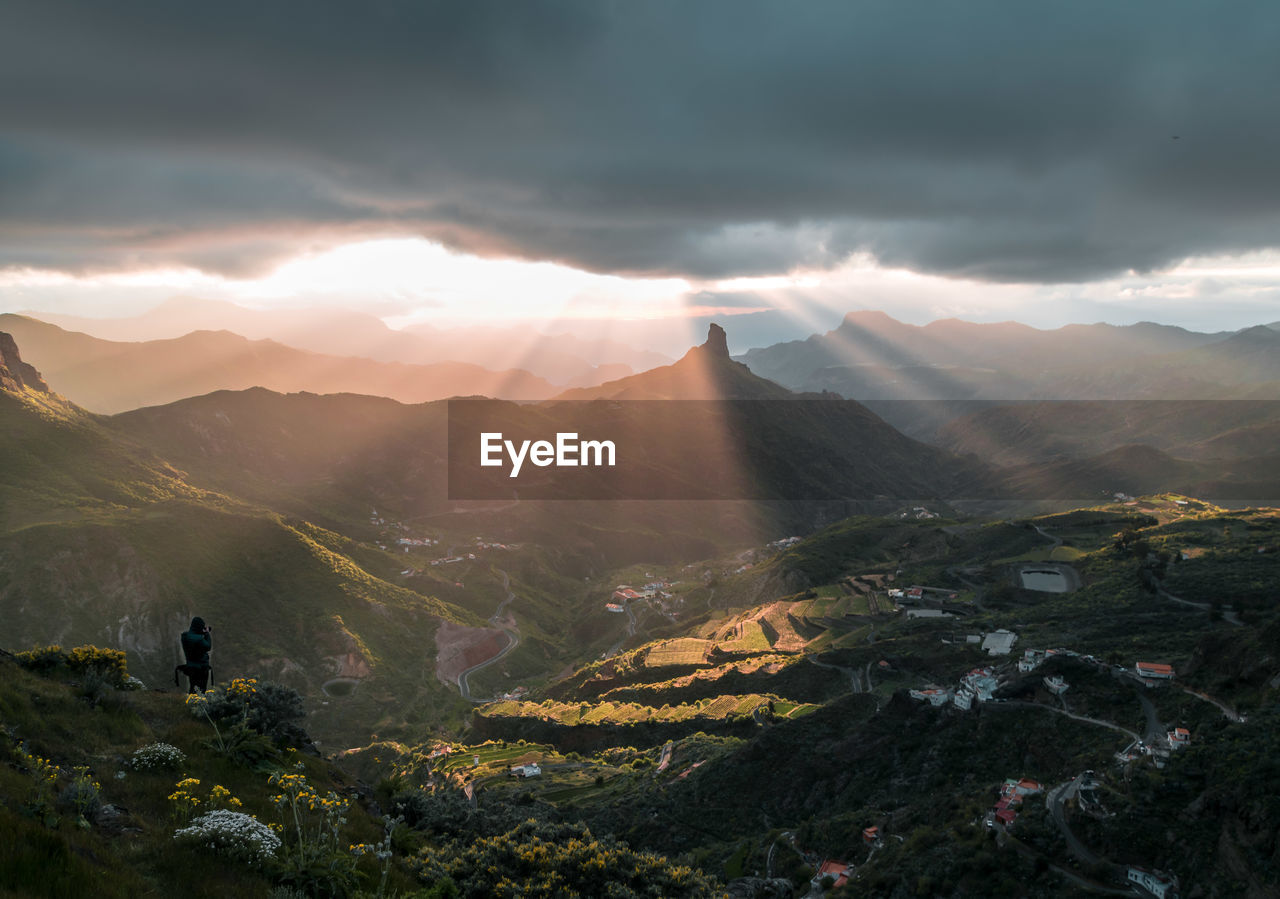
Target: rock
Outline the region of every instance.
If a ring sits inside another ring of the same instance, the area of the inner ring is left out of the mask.
[[[16,342],[8,332],[0,332],[0,388],[12,391],[21,391],[24,387],[44,393],[49,393],[49,387],[35,368],[21,359]]]
[[[99,809],[95,818],[95,825],[105,834],[111,836],[120,836],[127,833],[140,833],[141,831],[127,809],[110,804],[106,804]]]
[[[717,324],[710,323],[707,338],[702,347],[708,355],[729,359],[729,352],[727,346],[727,336],[723,328]]]

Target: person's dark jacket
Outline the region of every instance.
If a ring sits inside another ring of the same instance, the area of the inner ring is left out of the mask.
[[[181,634],[181,643],[187,666],[210,668],[209,654],[211,647],[211,635],[205,625],[204,620],[198,617],[193,619],[189,630]]]

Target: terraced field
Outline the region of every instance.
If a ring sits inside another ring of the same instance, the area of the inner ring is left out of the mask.
[[[754,619],[749,619],[739,622],[730,632],[728,638],[716,643],[716,649],[721,652],[739,654],[752,654],[766,652],[772,648],[771,642],[764,632],[759,622]]]
[[[649,650],[644,662],[645,667],[650,668],[677,665],[694,665],[705,664],[708,656],[714,644],[707,640],[696,638],[678,638],[657,644]]]
[[[484,706],[476,713],[488,718],[534,718],[569,726],[610,724],[622,725],[646,722],[669,723],[694,719],[716,721],[749,716],[773,703],[775,716],[797,716],[816,709],[816,705],[789,702],[776,696],[755,693],[743,695],[724,695],[688,703],[660,707],[627,702],[582,703],[505,701]]]

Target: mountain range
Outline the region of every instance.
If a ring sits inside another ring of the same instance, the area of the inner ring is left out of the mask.
[[[1072,325],[1045,331],[1017,323],[979,324],[946,318],[920,327],[902,323],[881,312],[850,312],[836,329],[807,339],[753,349],[738,358],[758,373],[794,389],[829,389],[857,399],[1060,399],[1189,398],[1239,395],[1241,388],[1280,379],[1280,363],[1275,359],[1280,333],[1263,325],[1240,332],[1201,333],[1149,322],[1126,326],[1104,324]]]
[[[252,340],[225,330],[189,332],[180,337],[136,342],[108,341],[21,316],[0,314],[0,328],[14,335],[30,360],[46,375],[54,389],[88,410],[109,414],[223,390],[263,387],[281,392],[354,393],[388,397],[411,403],[462,395],[483,395],[522,400],[545,399],[558,392],[557,386],[525,370],[495,371],[468,363],[447,361],[416,365],[377,361],[352,355],[334,356],[296,349],[268,339]]]
[[[389,328],[380,318],[363,312],[333,308],[254,310],[229,302],[177,296],[140,315],[108,319],[34,312],[27,315],[69,330],[115,341],[146,341],[178,338],[195,331],[229,331],[251,340],[271,340],[290,347],[331,356],[349,356],[415,365],[455,362],[495,369],[523,369],[560,386],[588,385],[671,362],[665,355],[606,339],[583,339],[570,334],[545,334],[522,327],[487,326],[479,327],[440,328],[428,323],[416,323],[399,330]]]

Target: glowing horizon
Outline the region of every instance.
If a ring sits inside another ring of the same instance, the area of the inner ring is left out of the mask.
[[[1202,330],[1226,330],[1274,320],[1280,292],[1280,252],[1191,257],[1160,272],[1137,273],[1081,284],[999,284],[884,267],[865,254],[854,255],[835,268],[799,270],[766,276],[698,280],[593,273],[558,262],[484,257],[457,252],[419,237],[359,241],[295,255],[260,277],[236,278],[185,267],[77,274],[47,269],[12,267],[0,270],[0,310],[114,319],[139,314],[177,296],[226,301],[252,309],[344,308],[369,312],[396,330],[424,322],[440,327],[525,323],[536,329],[600,331],[605,322],[615,339],[644,338],[630,325],[687,323],[690,340],[709,317],[746,322],[772,316],[781,341],[830,329],[849,311],[876,308],[912,325],[950,317],[979,321],[1016,320],[1040,328],[1101,321],[1122,325],[1147,319]],[[750,346],[773,342],[754,334],[744,342]],[[1212,310],[1206,309],[1205,297],[1214,297]]]

